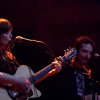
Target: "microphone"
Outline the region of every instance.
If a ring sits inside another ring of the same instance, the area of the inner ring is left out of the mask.
[[[96,53],[94,55],[95,59],[96,58],[100,57],[100,54]]]
[[[42,41],[41,41],[30,39],[20,36],[16,36],[15,38],[15,42],[20,42],[18,43],[23,42],[23,40],[29,41],[32,42],[41,43],[46,44]]]

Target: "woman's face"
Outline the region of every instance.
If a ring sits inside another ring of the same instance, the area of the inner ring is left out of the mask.
[[[9,32],[8,32],[1,34],[0,39],[0,41],[4,47],[5,46],[12,40],[12,34],[10,30]]]

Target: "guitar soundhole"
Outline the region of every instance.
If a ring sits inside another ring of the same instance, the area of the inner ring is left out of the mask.
[[[28,94],[24,94],[20,89],[18,92],[13,91],[9,89],[7,89],[8,95],[13,99],[11,100],[16,100],[16,97],[18,99],[25,100],[29,97],[33,95],[33,93],[31,89],[29,90]]]
[[[9,89],[7,89],[7,91],[8,95],[13,99],[11,100],[16,100],[16,98],[18,94],[18,93],[13,91]]]

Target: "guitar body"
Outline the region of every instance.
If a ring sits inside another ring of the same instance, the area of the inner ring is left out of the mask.
[[[30,68],[25,65],[21,65],[20,68],[19,66],[15,74],[14,75],[14,76],[26,79],[30,77],[32,76],[30,75],[34,75],[33,71],[30,69],[28,69]],[[12,99],[9,95],[6,89],[0,88],[0,100],[12,100]],[[27,100],[30,98],[36,98],[41,96],[41,92],[37,89],[35,87],[33,83],[31,86],[31,88],[33,95],[29,97],[26,97],[28,98],[24,100]],[[20,99],[16,98],[16,100],[22,100],[24,99],[18,98]]]

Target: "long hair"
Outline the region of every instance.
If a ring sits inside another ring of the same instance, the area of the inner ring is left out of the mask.
[[[10,21],[4,18],[0,18],[0,36],[5,33],[11,31],[12,31],[12,25]],[[13,58],[13,56],[11,52],[11,43],[8,43],[5,49],[5,51],[6,55],[10,58]]]
[[[2,18],[0,18],[0,35],[9,31],[12,31],[12,25],[10,21],[6,19]]]

